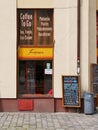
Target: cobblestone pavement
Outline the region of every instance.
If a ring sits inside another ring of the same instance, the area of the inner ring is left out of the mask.
[[[98,130],[98,113],[96,113],[92,115],[87,115],[83,113],[51,113],[42,113],[24,112],[0,112],[0,130]]]

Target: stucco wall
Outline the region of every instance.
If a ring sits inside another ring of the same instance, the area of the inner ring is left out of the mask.
[[[96,0],[96,7],[98,11],[98,0]]]
[[[54,97],[62,97],[62,75],[77,75],[77,2],[72,0],[73,1],[63,1],[63,4],[59,6],[59,1],[57,1],[58,3],[56,3],[54,11],[54,38],[55,42],[54,49]]]
[[[0,10],[1,8],[0,15],[0,98],[12,98],[16,97],[16,1],[14,0],[9,0],[11,1],[2,0],[4,1],[0,1]]]
[[[91,90],[90,85],[91,87],[90,82],[91,84],[90,75],[90,64],[92,63],[96,63],[96,0],[81,0],[81,42],[80,40],[81,46],[81,92],[82,96],[85,91],[89,91]]]
[[[17,0],[17,7],[20,8],[53,8],[53,4],[54,0]]]
[[[54,91],[54,97],[58,98],[62,97],[62,81],[61,76],[64,75],[76,75],[77,73],[77,0],[61,0],[63,1],[57,0],[40,0],[42,1],[36,0],[16,0],[12,0],[8,1],[4,0],[0,2],[0,9],[2,10],[0,13],[0,18],[1,16],[0,23],[0,46],[1,44],[0,51],[0,98],[15,98],[17,90],[16,85],[16,52],[16,38],[17,40],[16,31],[17,33],[16,24],[16,9],[19,8],[54,8],[54,38],[55,42],[54,45],[54,77],[53,83]],[[95,17],[96,5],[96,0],[81,0],[81,90],[82,94],[85,91],[89,91],[90,85],[90,71],[89,69],[90,63],[96,63],[96,27]]]

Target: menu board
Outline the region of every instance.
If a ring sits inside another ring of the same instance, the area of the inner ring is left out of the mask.
[[[63,92],[63,106],[68,107],[80,107],[80,89],[79,76],[62,76],[62,82],[63,90],[62,88]]]
[[[92,88],[91,88],[94,93],[97,94],[98,94],[98,64],[92,64],[91,67],[91,84]]]
[[[53,42],[53,10],[52,9],[46,10],[48,9],[41,10],[43,9],[38,9],[37,12],[37,21],[36,25],[37,23],[36,30],[37,34],[36,32],[37,36],[37,43],[40,45],[51,45]]]

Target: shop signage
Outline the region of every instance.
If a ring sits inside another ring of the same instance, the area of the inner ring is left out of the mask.
[[[91,91],[95,92],[94,93],[94,94],[98,94],[98,64],[91,64]]]
[[[45,74],[47,74],[51,75],[52,73],[52,69],[45,69]]]
[[[51,35],[52,31],[52,28],[50,24],[50,17],[45,16],[47,17],[41,17],[40,15],[39,20],[39,26],[37,26],[37,28],[38,36],[41,37],[41,36],[44,37],[42,36],[46,37],[53,36]]]
[[[53,41],[53,12],[51,11],[47,12],[47,15],[45,11],[42,12],[38,11],[37,14],[37,25],[36,29],[37,33],[37,44],[38,42],[41,46],[41,44],[46,44],[47,42],[48,45],[52,43]]]
[[[66,107],[80,107],[80,86],[79,77],[77,76],[62,76],[63,90],[62,88],[63,92],[63,106]]]
[[[30,45],[34,44],[43,45],[49,45],[53,43],[53,10],[41,10],[37,9],[39,10],[25,9],[19,9],[18,12],[18,17],[17,21],[18,25],[18,34],[17,32],[18,38],[18,44],[21,45]],[[35,16],[36,13],[36,18]]]
[[[45,74],[49,74],[48,75],[52,74],[51,64],[50,63],[46,63],[46,65]]]
[[[19,10],[18,15],[19,19],[18,17],[19,22],[18,20],[19,30],[18,29],[19,33],[18,31],[19,37],[18,35],[19,42],[18,40],[19,44],[23,45],[21,44],[32,44],[33,42],[33,12],[31,9],[30,11],[26,10]]]
[[[24,48],[19,48],[18,51],[18,58],[21,59],[52,59],[53,57],[53,48],[28,48],[22,47]]]

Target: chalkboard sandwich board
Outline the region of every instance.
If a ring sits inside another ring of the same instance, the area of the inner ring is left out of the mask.
[[[78,76],[62,76],[62,88],[63,86],[62,91],[63,98],[62,99],[64,108],[65,107],[80,107],[80,77]]]
[[[91,91],[95,93],[93,94],[98,94],[98,64],[91,64]]]

